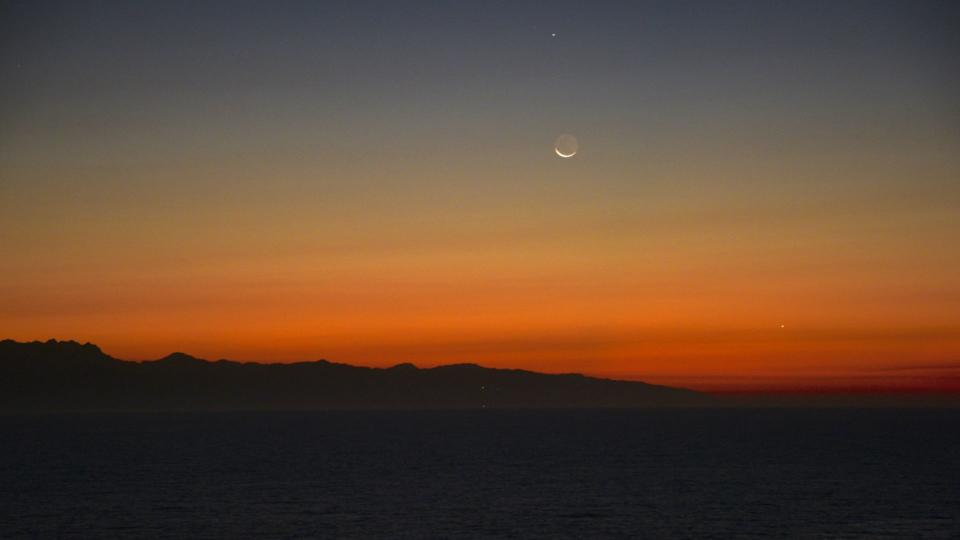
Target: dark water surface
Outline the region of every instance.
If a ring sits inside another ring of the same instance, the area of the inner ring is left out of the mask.
[[[0,417],[0,534],[5,537],[292,538],[310,537],[631,537],[960,538],[960,410],[762,410],[530,411],[32,415]]]

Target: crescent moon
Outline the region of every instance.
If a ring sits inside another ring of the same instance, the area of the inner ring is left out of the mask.
[[[559,148],[555,148],[555,152],[559,157],[564,158],[568,158],[572,157],[576,155],[576,151],[573,152],[569,154],[565,154],[560,151]]]

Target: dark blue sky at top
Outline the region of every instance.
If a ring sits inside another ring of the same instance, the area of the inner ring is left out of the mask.
[[[945,93],[957,89],[958,4],[950,2],[244,2],[93,2],[4,2],[0,59],[3,79],[3,110],[8,119],[34,100],[104,99],[115,104],[160,95],[188,107],[212,96],[251,92],[268,98],[310,95],[314,100],[351,96],[374,100],[423,100],[515,110],[535,96],[541,106],[623,108],[639,97],[677,94],[744,94],[762,102],[806,92],[870,100],[910,81],[925,82]]]

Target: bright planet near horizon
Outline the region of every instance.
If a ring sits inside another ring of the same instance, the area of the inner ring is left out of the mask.
[[[562,158],[570,158],[577,154],[578,148],[578,142],[575,136],[568,134],[562,134],[555,140],[555,153]]]

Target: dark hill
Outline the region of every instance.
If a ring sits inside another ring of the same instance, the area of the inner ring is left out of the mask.
[[[711,397],[688,390],[633,382],[592,378],[577,374],[551,375],[521,370],[491,369],[472,364],[461,364],[422,369],[407,363],[384,369],[360,367],[323,361],[286,364],[241,363],[224,360],[210,362],[177,352],[157,361],[131,362],[111,358],[94,345],[55,341],[22,343],[6,340],[0,342],[0,411],[157,410],[281,410],[523,408],[628,407],[695,406],[712,404]]]

